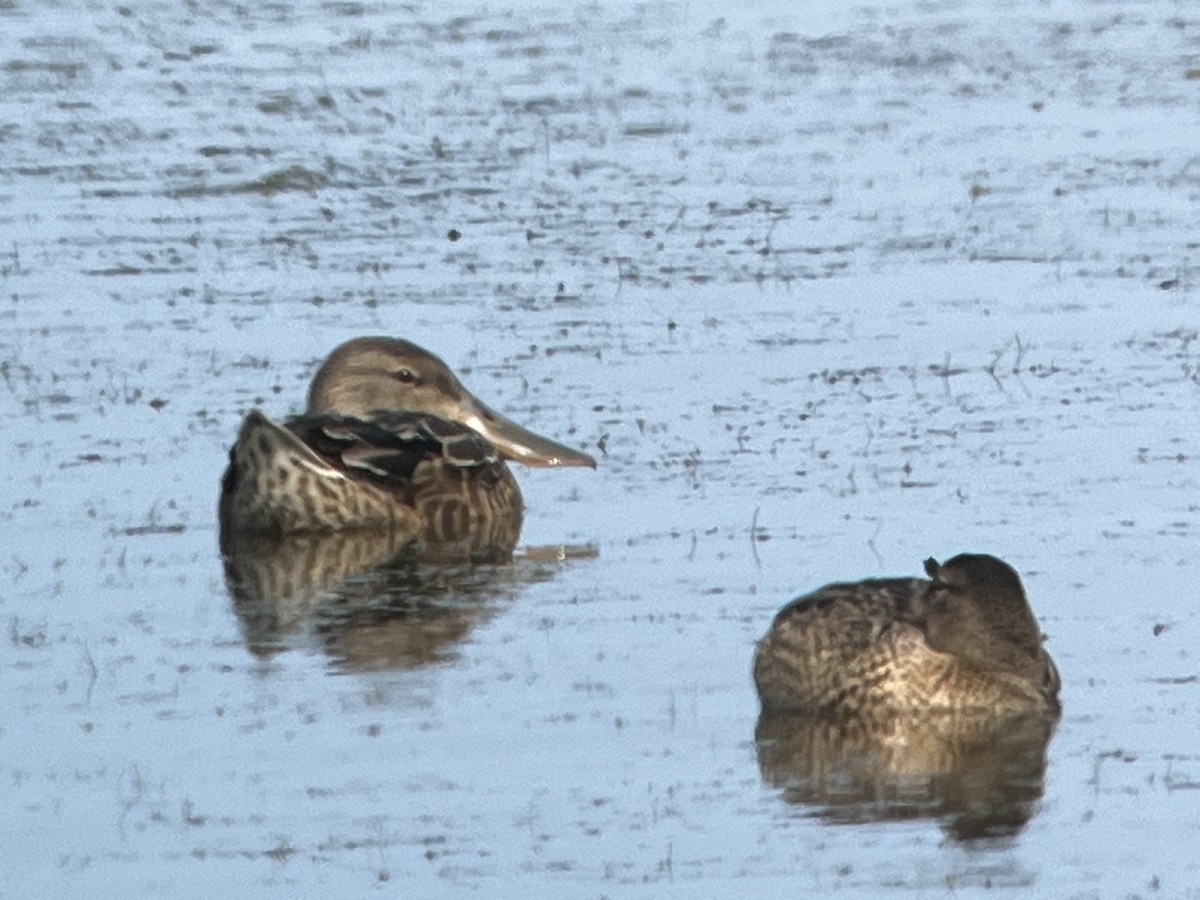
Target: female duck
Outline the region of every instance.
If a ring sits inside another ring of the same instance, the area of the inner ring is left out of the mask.
[[[505,459],[533,466],[596,466],[593,457],[533,433],[496,412],[471,395],[442,360],[406,340],[364,336],[336,348],[316,374],[309,393],[307,412],[280,425],[254,409],[244,419],[223,480],[220,513],[223,534],[281,535],[385,527],[410,532],[414,539],[441,544],[466,541],[473,546],[511,551],[519,534],[523,510],[521,494]]]
[[[942,711],[1000,714],[1043,711],[1057,714],[1060,680],[1055,665],[1042,646],[1043,637],[1027,601],[1019,576],[1010,565],[990,555],[962,554],[940,565],[933,558],[924,563],[929,579],[877,579],[828,585],[783,607],[758,645],[754,665],[754,679],[765,711],[854,714],[874,711],[906,713]]]

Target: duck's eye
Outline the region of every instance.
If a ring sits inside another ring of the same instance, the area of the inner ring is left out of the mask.
[[[394,378],[401,383],[410,384],[414,383],[417,380],[415,375],[409,368],[401,368],[392,373]]]

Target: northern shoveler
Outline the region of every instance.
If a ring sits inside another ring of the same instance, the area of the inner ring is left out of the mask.
[[[935,711],[1009,713],[1040,711],[1057,713],[1060,678],[1053,661],[1042,646],[1043,638],[1015,569],[990,555],[962,554],[941,565],[931,558],[924,565],[930,580],[890,578],[828,585],[783,607],[757,648],[753,672],[764,711],[856,714],[874,711],[909,712]]]
[[[505,461],[510,460],[533,466],[596,466],[594,458],[525,429],[472,397],[442,360],[406,340],[363,336],[337,347],[316,373],[309,392],[307,411],[280,425],[256,409],[245,417],[223,479],[220,512],[222,533],[271,536],[382,527],[411,533],[413,540],[436,545],[459,544],[491,554],[511,552],[519,535],[523,512],[521,493]]]

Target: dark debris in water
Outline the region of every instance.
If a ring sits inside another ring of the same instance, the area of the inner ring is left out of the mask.
[[[167,192],[174,199],[213,197],[241,194],[260,194],[268,197],[287,192],[298,192],[314,194],[330,185],[330,177],[321,172],[296,164],[247,181],[219,184],[199,183],[173,189]]]
[[[141,536],[167,534],[180,534],[186,531],[186,526],[182,524],[169,524],[165,525],[128,526],[121,529],[120,533],[129,536]]]

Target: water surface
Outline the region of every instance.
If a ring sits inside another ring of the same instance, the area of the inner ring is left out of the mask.
[[[8,640],[0,667],[0,778],[6,887],[14,895],[201,895],[776,896],[785,891],[908,896],[1200,896],[1197,611],[1197,233],[1200,18],[1177,2],[1051,3],[785,4],[483,8],[376,3],[10,4],[0,6],[0,407],[5,422],[0,609]],[[1064,710],[1022,825],[1000,835],[964,836],[944,810],[845,817],[779,782],[754,745],[758,708],[748,673],[753,644],[785,600],[832,579],[919,572],[922,559],[993,551],[1021,571],[1064,679]],[[335,588],[307,585],[285,605],[249,608],[228,590],[215,527],[217,481],[242,414],[256,405],[279,417],[299,408],[318,360],[341,340],[370,332],[405,336],[443,356],[488,404],[601,458],[599,471],[522,471],[528,549],[512,567],[441,575],[367,574]]]

